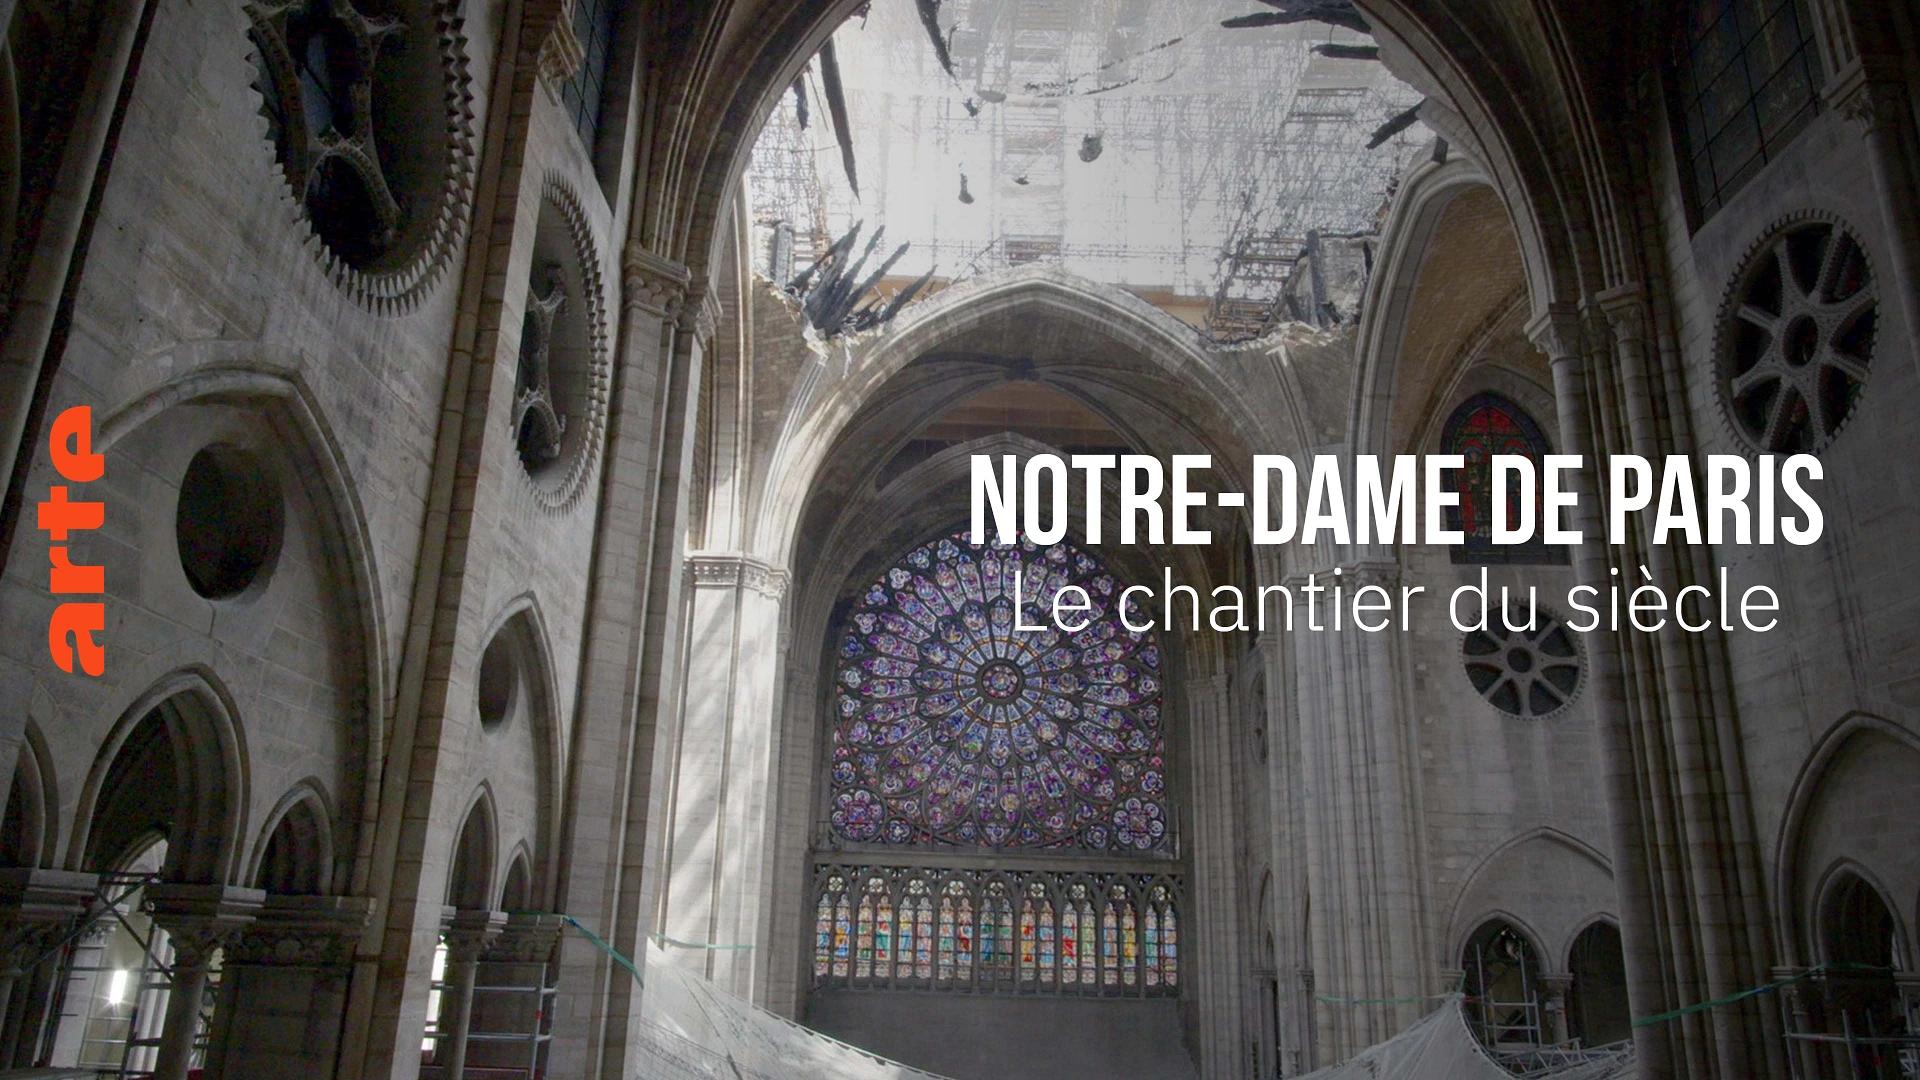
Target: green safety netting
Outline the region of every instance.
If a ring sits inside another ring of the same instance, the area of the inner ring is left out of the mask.
[[[724,991],[705,978],[676,964],[658,944],[650,943],[646,954],[640,1061],[634,1075],[640,1080],[944,1080],[939,1076],[885,1059],[814,1031]]]
[[[1302,1080],[1516,1080],[1631,1080],[1637,1075],[1629,1044],[1590,1050],[1539,1048],[1519,1054],[1503,1053],[1497,1056],[1481,1045],[1468,1026],[1460,994],[1446,996],[1441,1006],[1397,1035],[1371,1047],[1345,1062],[1307,1074]]]

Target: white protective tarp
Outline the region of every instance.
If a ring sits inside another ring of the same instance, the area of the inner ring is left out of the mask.
[[[936,1075],[887,1060],[809,1029],[719,989],[708,980],[675,964],[657,944],[650,943],[646,957],[641,1052],[635,1080],[944,1080]]]
[[[1482,1047],[1467,1025],[1460,995],[1452,995],[1440,1007],[1399,1034],[1360,1053],[1348,1061],[1307,1074],[1302,1080],[1515,1080],[1516,1073],[1500,1066]],[[1629,1080],[1637,1075],[1630,1057],[1613,1052],[1582,1061],[1580,1054],[1566,1054],[1564,1067],[1528,1068],[1523,1074],[1531,1080]]]

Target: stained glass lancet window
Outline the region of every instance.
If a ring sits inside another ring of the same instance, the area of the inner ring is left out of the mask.
[[[1781,153],[1819,108],[1819,90],[1823,80],[1813,22],[1805,0],[1689,0],[1683,6],[1676,51],[1675,115],[1684,146],[1682,173],[1690,179],[1699,220],[1711,217],[1731,195]]]
[[[1535,489],[1534,540],[1522,545],[1495,545],[1492,540],[1492,456],[1515,455],[1530,457],[1538,468],[1551,449],[1537,422],[1523,409],[1505,396],[1487,391],[1466,400],[1451,415],[1443,427],[1441,453],[1461,455],[1466,467],[1455,471],[1454,485],[1460,494],[1460,506],[1448,509],[1448,527],[1465,533],[1464,543],[1450,548],[1455,563],[1565,563],[1565,548],[1547,545],[1539,539],[1544,532],[1538,484]],[[1509,491],[1508,523],[1518,525],[1521,512],[1518,491]]]
[[[1179,879],[1176,875],[1046,870],[1025,873],[826,865],[817,868],[814,986],[1093,996],[1171,996],[1179,994],[1178,935]],[[847,963],[851,936],[854,962]]]
[[[1153,853],[1169,849],[1162,714],[1161,651],[1153,633],[1127,630],[1116,606],[1122,586],[1097,558],[1069,543],[973,546],[961,535],[918,545],[873,583],[854,604],[837,652],[831,779],[831,831],[842,841],[896,845],[964,845],[1011,849],[1085,849]],[[1086,628],[1073,634],[1054,629],[1048,616],[1054,594],[1066,585],[1083,586],[1095,606]],[[1043,631],[1015,631],[1013,597],[1018,573],[1024,625],[1047,625]],[[988,962],[987,936],[982,932],[981,961]],[[1149,621],[1143,612],[1132,612],[1135,626]]]

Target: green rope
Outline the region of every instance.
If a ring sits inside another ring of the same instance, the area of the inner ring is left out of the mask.
[[[1890,968],[1836,961],[1813,967],[1793,976],[1717,998],[1646,1017],[1634,1019],[1631,1026],[1638,1028],[1663,1023],[1689,1015],[1732,1004],[1794,984],[1818,974],[1833,971],[1888,973]]]
[[[644,986],[645,980],[642,972],[631,960],[583,925],[572,916],[562,914],[562,919],[631,974],[637,983]]]

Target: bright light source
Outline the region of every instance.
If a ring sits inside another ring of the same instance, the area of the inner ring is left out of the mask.
[[[117,969],[112,972],[106,995],[106,1000],[108,1004],[116,1006],[124,1004],[130,972],[124,969]]]

